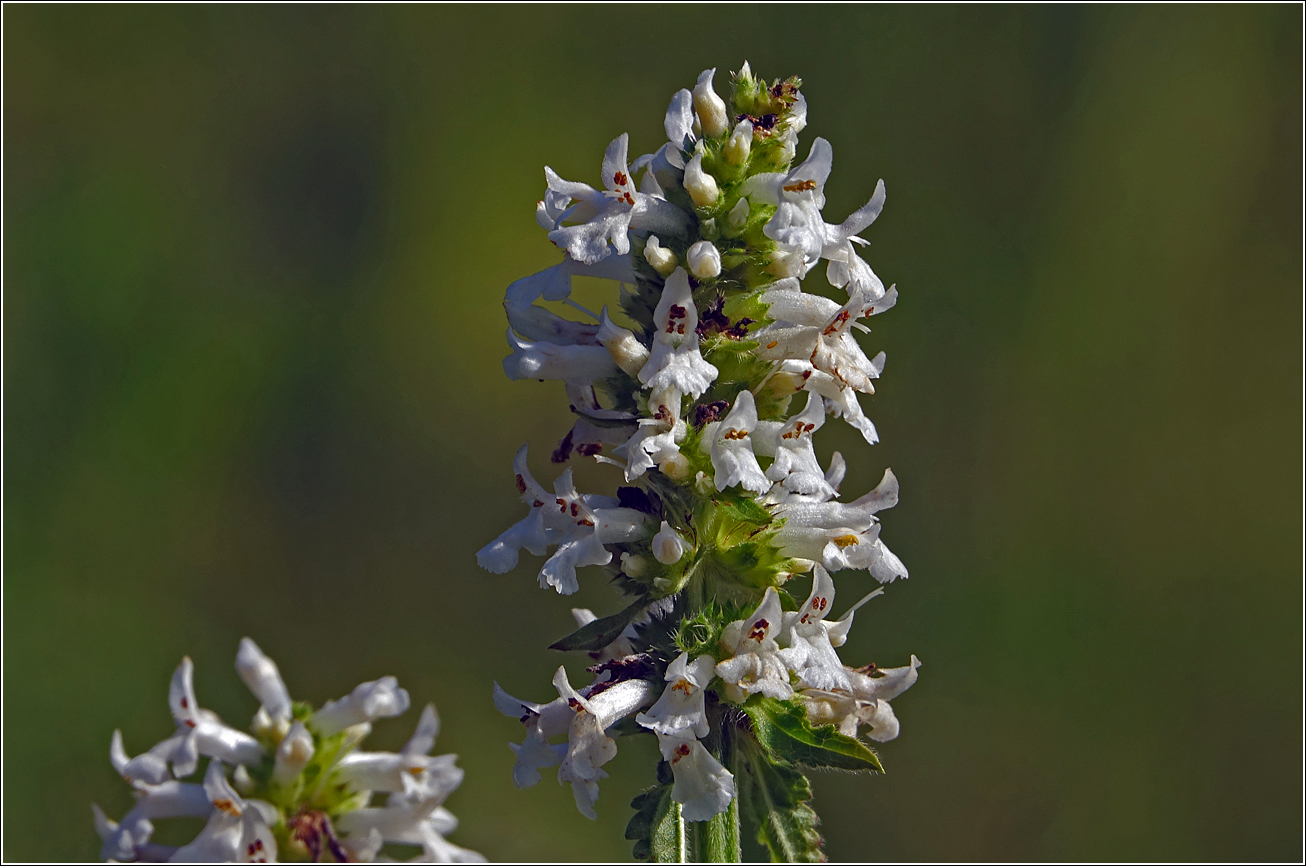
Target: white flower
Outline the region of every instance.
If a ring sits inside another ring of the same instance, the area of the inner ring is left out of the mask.
[[[681,89],[673,95],[664,119],[664,128],[670,143],[676,148],[682,150],[686,149],[692,144],[694,137],[693,131],[694,117],[692,92],[687,89]]]
[[[617,366],[630,375],[635,376],[647,361],[649,356],[649,350],[634,335],[632,331],[614,324],[608,314],[606,306],[601,313],[599,328],[595,337],[609,352]]]
[[[232,764],[257,764],[266,751],[253,737],[225,724],[213,713],[198,707],[193,687],[193,662],[186,656],[173,675],[169,690],[169,704],[178,727],[174,736],[155,746],[151,751],[170,762],[176,777],[187,777],[196,770],[199,757],[204,756]]]
[[[616,742],[604,732],[612,725],[652,702],[656,687],[644,680],[597,681],[580,693],[571,686],[564,667],[559,667],[552,681],[560,696],[557,701],[543,705],[524,702],[512,697],[495,684],[495,706],[506,715],[518,718],[527,726],[527,740],[521,745],[512,744],[517,756],[513,782],[519,787],[528,787],[539,781],[539,768],[559,762],[558,781],[571,783],[578,810],[593,820],[598,818],[593,806],[598,794],[598,781],[608,775],[600,768],[617,754]],[[547,740],[564,732],[569,736],[566,746],[550,746]]]
[[[713,80],[715,68],[704,71],[700,76],[693,91],[693,104],[703,132],[706,136],[715,137],[723,135],[729,127],[729,119],[724,101],[716,93],[713,88]]]
[[[546,182],[551,193],[536,211],[541,221],[552,218],[554,227],[549,233],[549,239],[567,252],[572,259],[590,265],[615,253],[623,255],[630,252],[629,232],[632,227],[683,235],[690,221],[684,212],[660,198],[636,190],[627,162],[627,134],[622,134],[608,146],[602,162],[602,174],[605,190],[600,192],[587,184],[566,181],[546,166]],[[568,220],[576,224],[563,226]]]
[[[883,354],[873,361],[868,359],[850,331],[859,318],[885,311],[896,301],[896,293],[873,300],[867,292],[858,292],[842,307],[832,300],[797,290],[797,280],[783,280],[762,296],[761,300],[770,305],[769,314],[775,323],[755,333],[760,345],[758,352],[763,357],[777,361],[793,360],[810,364],[812,369],[831,375],[839,384],[867,393],[874,393],[871,380],[878,377],[883,368]]]
[[[328,736],[353,726],[368,723],[377,719],[400,715],[408,709],[410,702],[408,691],[398,687],[397,680],[390,675],[375,681],[362,683],[349,694],[337,700],[329,701],[311,717],[311,724],[320,735]]]
[[[705,821],[726,810],[735,794],[733,775],[693,736],[671,736],[659,734],[658,739],[663,758],[670,764],[675,779],[671,798],[682,806],[682,818],[687,821]]]
[[[828,572],[819,564],[814,567],[813,586],[809,597],[798,611],[785,613],[783,621],[784,641],[791,650],[787,657],[790,669],[800,677],[800,687],[807,688],[848,691],[851,687],[848,675],[834,648],[845,643],[856,610],[884,590],[878,589],[864,597],[838,621],[830,622],[825,619],[835,597],[835,588]]]
[[[750,153],[753,136],[753,123],[746,118],[738,122],[723,148],[724,154],[728,162],[735,165],[741,165],[747,161]]]
[[[696,738],[705,737],[710,732],[705,710],[704,690],[713,678],[715,663],[710,655],[699,655],[690,662],[688,653],[683,653],[668,665],[665,675],[666,687],[657,701],[648,711],[637,716],[636,721],[642,726],[662,735],[675,736],[689,734]]]
[[[566,747],[549,745],[548,740],[567,731],[574,713],[562,697],[546,704],[538,704],[519,700],[507,694],[496,682],[494,686],[494,701],[496,708],[509,717],[517,718],[526,728],[526,739],[522,744],[509,743],[516,756],[513,776],[514,786],[527,789],[540,781],[539,768],[557,765],[566,751]]]
[[[775,457],[765,476],[792,492],[829,498],[836,493],[828,483],[815,455],[811,434],[823,425],[825,417],[824,401],[818,396],[809,392],[807,402],[803,410],[780,425],[777,433],[765,437],[758,435],[754,437],[756,452]]]
[[[717,369],[702,358],[699,349],[699,338],[697,333],[698,315],[690,287],[688,276],[683,268],[677,268],[665,282],[654,316],[656,332],[650,358],[638,375],[640,382],[655,392],[673,388],[696,399],[707,389],[718,374]]]
[[[864,261],[854,253],[853,243],[866,244],[857,234],[870,226],[878,216],[885,202],[884,181],[879,181],[870,201],[840,224],[834,225],[824,222],[821,211],[825,203],[824,186],[832,168],[832,149],[824,138],[816,138],[806,160],[786,174],[774,173],[755,175],[747,180],[740,190],[754,201],[777,206],[777,210],[764,229],[765,234],[779,244],[783,254],[802,253],[801,277],[822,258],[830,260],[826,275],[833,286],[847,287],[850,293],[864,289],[876,297],[884,293],[883,284]]]
[[[206,772],[203,787],[212,807],[208,822],[192,842],[177,849],[169,859],[181,862],[276,862],[277,845],[269,825],[276,822],[277,810],[269,804],[252,800],[246,801],[228,784],[221,762],[213,761]]]
[[[272,779],[283,785],[288,785],[301,773],[311,760],[315,753],[312,735],[301,722],[295,721],[290,727],[278,746],[274,756],[275,761]]]
[[[722,269],[720,253],[710,241],[702,240],[692,245],[687,252],[687,263],[689,271],[694,277],[701,280],[715,277],[719,275]]]
[[[691,200],[696,207],[710,207],[715,204],[720,194],[718,184],[713,176],[702,169],[703,152],[699,149],[686,165],[684,175],[684,187],[689,192]]]
[[[750,618],[730,623],[723,632],[720,644],[733,656],[716,665],[715,672],[726,684],[725,692],[727,699],[735,703],[743,703],[749,694],[760,693],[777,699],[787,699],[793,695],[786,658],[776,641],[782,622],[782,609],[775,587],[768,587],[760,604]]]
[[[687,434],[687,426],[683,419],[678,419],[678,408],[674,413],[663,412],[651,419],[640,419],[636,432],[621,446],[613,451],[626,459],[625,475],[626,481],[633,481],[655,466],[668,468],[680,457],[679,444]],[[664,422],[662,418],[668,416],[672,419]],[[679,399],[678,394],[675,403],[678,407]],[[664,409],[667,405],[659,403]]]
[[[360,685],[347,697],[328,704],[305,724],[282,713],[282,705],[296,713],[274,662],[247,638],[241,644],[236,667],[261,705],[255,721],[274,754],[271,778],[249,771],[263,762],[265,751],[254,739],[221,725],[212,714],[195,706],[190,659],[184,659],[172,681],[169,701],[181,727],[189,729],[194,754],[210,757],[202,785],[169,779],[161,755],[179,752],[178,737],[171,738],[144,755],[128,761],[117,731],[111,745],[111,762],[137,788],[137,801],[120,823],[109,820],[98,807],[94,809],[96,829],[104,844],[101,857],[117,861],[274,862],[279,852],[272,827],[285,826],[298,855],[318,860],[325,854],[338,861],[373,858],[384,842],[422,845],[428,855],[437,850],[475,859],[480,856],[449,845],[439,835],[457,826],[454,817],[437,806],[463,779],[453,756],[427,757],[439,727],[433,706],[427,707],[412,738],[400,754],[362,752],[354,750],[375,719],[403,712],[409,699],[391,677]],[[191,842],[178,848],[151,843],[155,820],[176,817],[203,817],[207,823]],[[390,792],[385,809],[366,807],[373,792]],[[394,813],[378,834],[370,814]],[[174,770],[183,775],[195,771],[193,759]],[[405,810],[411,819],[405,824],[398,819]],[[231,781],[225,772],[229,763],[233,768]]]
[[[289,720],[291,716],[291,699],[276,664],[249,638],[243,638],[240,644],[236,659],[236,669],[243,682],[260,703],[262,707],[274,721]]]
[[[703,439],[710,443],[709,449],[714,471],[716,490],[722,491],[737,484],[754,493],[764,493],[770,488],[771,482],[762,471],[755,455],[753,441],[750,435],[759,424],[754,397],[748,389],[739,392],[730,411],[723,420],[705,425]]]
[[[661,564],[668,565],[676,563],[683,557],[687,546],[683,538],[669,525],[667,521],[663,520],[659,531],[652,539],[651,546],[654,556]]]
[[[520,315],[541,299],[553,302],[566,301],[570,295],[574,275],[612,280],[621,283],[633,284],[636,278],[631,258],[628,254],[610,256],[598,262],[590,264],[579,262],[567,256],[559,263],[529,276],[514,281],[506,290],[504,303],[511,323],[515,313]],[[517,327],[514,322],[514,329],[531,339],[544,339],[533,335]]]
[[[530,510],[528,515],[478,552],[477,561],[485,570],[501,574],[516,568],[521,548],[542,556],[553,544],[558,547],[540,570],[540,586],[553,586],[561,595],[578,591],[576,568],[589,564],[606,565],[613,557],[604,544],[636,540],[646,535],[645,523],[648,517],[637,510],[618,507],[617,500],[607,497],[579,494],[575,489],[569,468],[555,482],[555,493],[549,494],[535,481],[527,466],[527,446],[521,446],[514,461],[517,487]]]
[[[787,501],[777,505],[776,517],[785,520],[774,539],[774,544],[787,556],[819,562],[827,569],[833,571],[847,568],[866,569],[883,584],[907,575],[907,570],[879,539],[880,524],[874,514],[897,504],[898,488],[896,477],[887,469],[884,476],[875,489],[852,503]]]
[[[644,249],[644,256],[646,260],[655,271],[664,277],[673,272],[678,265],[675,254],[668,248],[661,246],[660,242],[656,235],[649,235],[646,241]]]
[[[868,737],[880,743],[895,739],[899,732],[899,723],[889,703],[917,681],[919,661],[914,654],[909,665],[901,668],[877,669],[872,666],[862,669],[845,669],[852,688],[835,690],[807,689],[800,693],[806,707],[809,718],[813,724],[835,724],[847,736],[857,736],[859,725],[869,725]]]
[[[507,340],[513,351],[503,362],[503,368],[510,379],[557,379],[587,382],[616,375],[617,368],[609,351],[597,342],[591,345],[567,345],[544,341],[532,342],[518,338],[510,328],[507,333]]]

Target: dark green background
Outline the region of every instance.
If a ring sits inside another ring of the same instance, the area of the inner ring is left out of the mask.
[[[544,456],[570,422],[560,386],[505,380],[503,287],[557,259],[532,217],[547,162],[565,177],[595,182],[605,144],[627,130],[636,155],[660,145],[667,99],[709,65],[804,77],[812,136],[828,137],[836,153],[827,216],[841,220],[885,177],[890,197],[866,255],[903,298],[865,343],[890,357],[880,392],[866,404],[885,441],[871,449],[836,422],[817,441],[849,457],[848,493],[860,494],[891,464],[905,491],[884,532],[913,574],[862,614],[844,658],[855,663],[924,660],[921,683],[895,703],[904,734],[882,749],[887,777],[817,776],[814,789],[832,859],[1301,859],[1301,10],[1295,6],[1120,8],[579,7],[545,8],[110,8],[23,6],[4,13],[4,857],[93,858],[92,800],[121,815],[130,797],[106,758],[115,726],[137,752],[169,732],[166,681],[183,653],[195,658],[200,701],[242,725],[254,707],[231,669],[238,638],[250,634],[278,661],[296,696],[319,702],[386,672],[398,675],[417,701],[436,700],[446,725],[437,749],[459,753],[468,778],[448,804],[464,823],[452,839],[496,858],[627,859],[627,800],[652,777],[653,744],[624,741],[591,825],[550,777],[529,792],[511,788],[509,742],[521,729],[490,706],[493,679],[524,698],[546,699],[573,602],[612,612],[616,594],[594,573],[574,600],[537,589],[534,558],[506,577],[478,571],[473,552],[520,516],[509,461],[526,440],[542,479],[553,478]],[[378,724],[377,744],[396,747],[416,719]],[[842,574],[844,604],[868,590],[869,576]],[[612,483],[596,466],[581,473],[593,491]]]

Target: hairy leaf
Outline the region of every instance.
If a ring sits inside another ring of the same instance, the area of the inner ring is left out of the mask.
[[[784,702],[758,695],[749,700],[742,708],[751,719],[757,739],[767,751],[776,757],[802,766],[883,773],[883,769],[875,752],[860,740],[840,733],[831,724],[812,728],[804,708],[796,703]]]
[[[611,644],[631,622],[647,605],[647,599],[639,599],[618,613],[591,622],[551,645],[550,648],[564,651],[575,650],[598,651]]]
[[[670,767],[661,761],[658,766],[659,784],[635,797],[630,804],[636,810],[625,830],[625,838],[634,841],[633,858],[661,863],[674,863],[685,862],[688,849],[685,824],[681,819],[679,806],[671,799],[672,783]]]
[[[757,839],[769,851],[773,862],[825,862],[826,858],[821,849],[822,840],[817,830],[819,818],[809,805],[812,794],[809,782],[797,769],[773,758],[752,737],[740,736],[734,754],[733,769],[741,818],[757,829]]]

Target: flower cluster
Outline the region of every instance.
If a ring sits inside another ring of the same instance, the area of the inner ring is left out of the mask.
[[[392,676],[361,684],[349,694],[318,709],[292,700],[275,664],[248,637],[241,642],[236,661],[237,672],[260,704],[248,733],[227,725],[195,700],[192,660],[184,658],[172,678],[168,700],[176,726],[174,734],[141,754],[129,757],[119,731],[114,731],[109,756],[116,771],[135,788],[136,804],[116,823],[94,806],[95,826],[103,842],[101,857],[110,861],[259,862],[329,858],[338,862],[376,860],[384,844],[420,846],[419,860],[429,862],[483,862],[481,855],[449,843],[444,837],[458,827],[456,818],[441,804],[464,778],[454,755],[429,756],[440,726],[433,704],[425,706],[413,735],[398,753],[359,751],[375,720],[400,715],[409,708],[409,695]],[[193,841],[176,848],[151,842],[155,820],[194,816],[207,821]],[[202,760],[207,763],[200,782],[180,781],[198,774]],[[371,805],[374,793],[387,795],[383,805]]]
[[[846,667],[837,656],[861,601],[839,620],[827,620],[835,594],[830,572],[861,569],[884,585],[908,573],[881,538],[879,512],[896,504],[899,486],[891,471],[871,492],[846,503],[838,498],[846,464],[838,453],[822,468],[812,438],[830,416],[847,422],[871,445],[879,438],[860,401],[884,371],[884,353],[869,358],[856,338],[867,318],[891,309],[897,298],[856,251],[886,201],[881,181],[868,202],[838,224],[824,221],[825,189],[832,167],[832,146],[817,137],[800,163],[795,158],[808,111],[796,79],[763,83],[744,64],[726,101],[714,90],[715,69],[673,96],[665,117],[666,143],[631,162],[625,133],[609,144],[601,163],[601,188],[563,179],[546,167],[547,189],[535,212],[549,239],[565,253],[561,263],[511,284],[506,291],[510,379],[561,380],[577,419],[552,456],[559,464],[578,454],[620,469],[615,497],[579,493],[567,468],[548,492],[531,474],[524,445],[513,467],[527,515],[479,552],[478,563],[495,574],[515,568],[521,549],[545,558],[538,581],[564,595],[577,591],[579,566],[602,566],[628,596],[626,609],[606,618],[577,610],[579,629],[554,647],[590,651],[595,680],[576,690],[562,667],[554,678],[558,699],[538,705],[496,691],[496,705],[526,726],[513,775],[519,787],[538,782],[540,768],[557,764],[559,782],[571,782],[581,811],[592,818],[602,766],[616,755],[615,735],[643,731],[656,735],[669,773],[660,772],[679,821],[711,821],[748,796],[730,767],[760,755],[772,764],[880,768],[858,733],[882,743],[899,733],[889,702],[916,681],[918,660],[902,668]],[[590,312],[569,297],[575,275],[616,281],[620,313]],[[825,724],[834,730],[812,740],[839,743],[840,755],[790,754],[779,731],[798,742]],[[803,290],[802,281],[820,262],[838,299]],[[805,572],[813,576],[805,603],[789,593],[786,582]]]

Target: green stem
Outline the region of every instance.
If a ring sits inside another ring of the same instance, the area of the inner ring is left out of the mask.
[[[690,831],[691,851],[691,861],[702,863],[736,863],[741,861],[741,852],[737,803],[734,799],[726,811],[705,822],[691,822],[687,825]]]

